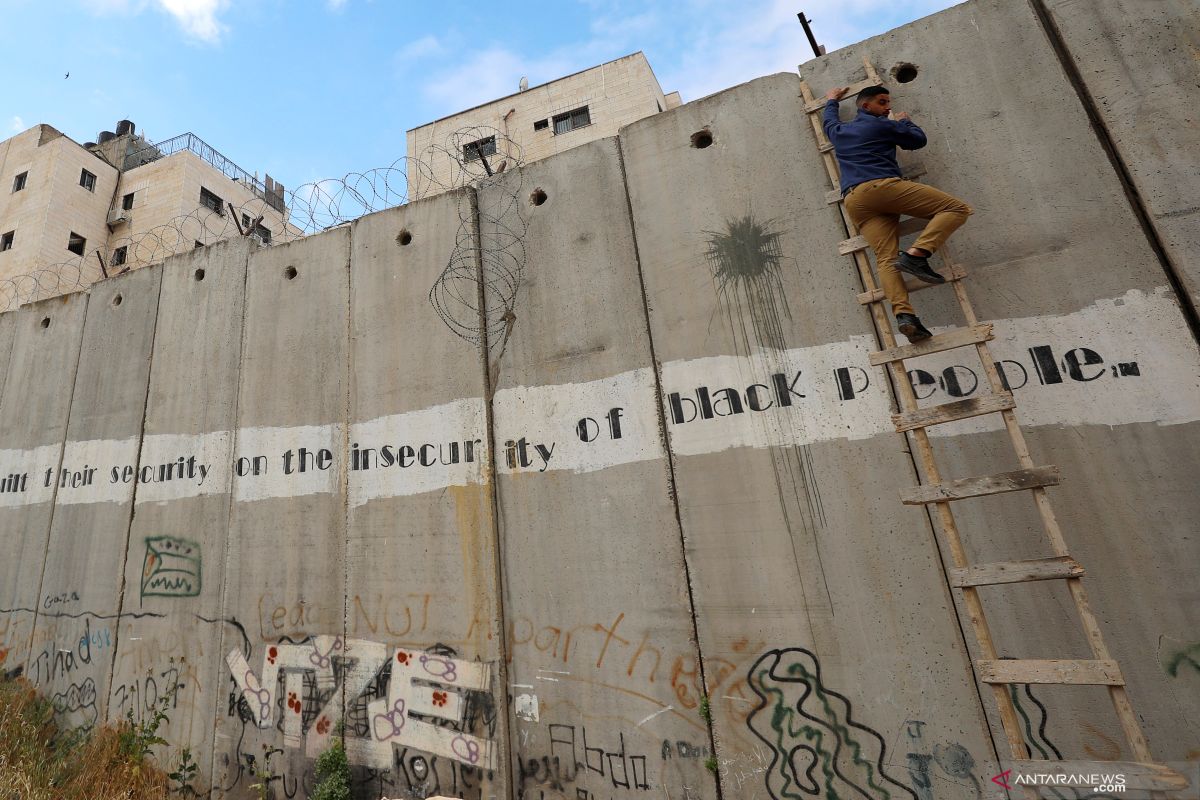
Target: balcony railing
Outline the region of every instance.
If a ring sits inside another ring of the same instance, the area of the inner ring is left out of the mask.
[[[218,170],[227,177],[244,185],[271,207],[282,213],[286,211],[283,197],[267,190],[265,185],[194,134],[189,132],[129,153],[125,157],[123,170],[130,170],[182,151],[191,152]]]

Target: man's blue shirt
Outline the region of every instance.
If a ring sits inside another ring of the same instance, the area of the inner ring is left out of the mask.
[[[823,126],[826,136],[834,146],[841,173],[841,189],[843,195],[860,183],[877,179],[902,176],[894,151],[897,146],[907,150],[915,150],[925,146],[927,139],[922,129],[909,120],[896,120],[875,116],[859,108],[855,120],[843,123],[838,118],[839,101],[829,100],[824,107]]]

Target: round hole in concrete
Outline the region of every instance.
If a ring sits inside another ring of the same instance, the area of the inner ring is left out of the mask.
[[[298,273],[294,266],[288,266],[284,271],[284,276],[287,280],[291,280],[297,277]]]
[[[900,83],[907,83],[912,81],[918,76],[918,66],[907,62],[896,65],[892,70],[892,74],[896,81]]]
[[[44,317],[40,323],[40,327],[44,329],[49,328],[51,320],[50,317]]]
[[[123,296],[118,293],[113,297],[112,302],[113,307],[120,306],[123,301]]]
[[[412,240],[412,234],[406,229],[402,229],[396,238],[397,243],[402,246],[406,246],[410,244]]]
[[[194,278],[196,281],[200,281],[204,280],[206,274],[204,268],[197,268],[194,273]]]
[[[706,148],[713,144],[714,139],[710,130],[703,129],[691,135],[691,146],[700,149]]]
[[[547,202],[548,196],[544,190],[538,188],[531,194],[530,199],[531,203],[536,206],[539,206]]]

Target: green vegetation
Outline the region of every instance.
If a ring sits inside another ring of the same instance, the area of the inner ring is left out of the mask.
[[[318,782],[310,800],[350,800],[350,784],[351,772],[343,744],[340,740],[335,740],[333,745],[316,759],[315,769]]]
[[[0,680],[0,797],[27,800],[164,800],[169,797],[169,781],[174,779],[146,760],[152,748],[165,743],[156,732],[166,719],[165,706],[159,708],[151,719],[135,724],[131,718],[117,727],[98,726],[90,730],[62,730],[55,724],[53,704],[38,694],[26,679]],[[177,774],[181,777],[194,775],[197,768],[187,752]],[[176,781],[181,787],[189,778]]]

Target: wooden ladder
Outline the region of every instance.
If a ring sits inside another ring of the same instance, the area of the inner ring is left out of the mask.
[[[961,590],[964,604],[982,656],[974,665],[979,680],[991,687],[1013,760],[1012,769],[1019,774],[1124,773],[1129,790],[1160,792],[1187,789],[1189,779],[1169,768],[1155,763],[1126,691],[1120,668],[1109,652],[1083,586],[1084,568],[1071,558],[1045,489],[1059,483],[1058,467],[1035,465],[1015,415],[1015,400],[1001,378],[987,344],[993,337],[991,324],[979,322],[964,286],[965,271],[942,248],[943,273],[961,308],[966,326],[909,345],[897,345],[884,305],[884,294],[876,283],[867,254],[870,246],[856,230],[842,202],[837,161],[821,124],[825,100],[815,97],[807,81],[801,80],[802,97],[832,188],[825,197],[827,203],[838,206],[850,237],[838,245],[838,254],[852,256],[865,291],[858,295],[858,303],[869,306],[884,349],[870,355],[870,364],[888,366],[901,411],[891,416],[898,432],[911,432],[927,483],[901,492],[904,505],[933,505],[954,565],[949,570],[950,585]],[[1028,683],[1106,686],[1135,762],[1055,761],[1031,760],[1008,686]],[[977,587],[1043,580],[1065,580],[1095,659],[1089,660],[1019,660],[999,659]],[[973,564],[968,561],[952,509],[953,501],[1015,491],[1030,491],[1054,556],[1034,560]],[[936,464],[927,429],[933,425],[999,412],[1022,469],[1011,472],[944,481]],[[990,386],[990,394],[920,409],[903,360],[971,345],[975,348]],[[869,59],[864,57],[867,78],[850,86],[846,96],[852,97],[864,88],[883,83]],[[900,236],[922,229],[926,220],[902,221]],[[935,285],[914,281],[907,286],[911,292]],[[1028,797],[1038,797],[1037,791],[1024,786]]]

